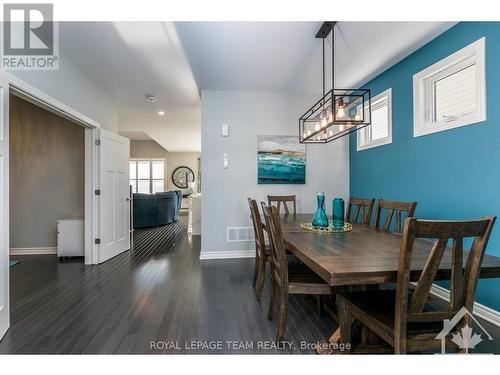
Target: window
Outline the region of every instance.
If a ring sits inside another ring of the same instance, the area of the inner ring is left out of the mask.
[[[392,90],[389,89],[371,99],[371,125],[368,126],[361,129],[357,132],[357,150],[359,151],[391,143],[392,139]]]
[[[413,79],[414,95],[414,133],[415,137],[476,123],[486,120],[485,62],[485,37],[475,42],[420,72],[414,75]]]
[[[134,193],[149,193],[164,192],[164,166],[165,164],[164,160],[130,160],[130,184]]]

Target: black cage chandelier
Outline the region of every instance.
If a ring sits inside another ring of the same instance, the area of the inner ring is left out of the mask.
[[[323,67],[322,74],[323,92],[323,97],[318,101],[305,113],[299,118],[299,143],[326,143],[344,136],[370,125],[371,121],[371,96],[369,89],[336,89],[334,83],[334,34],[336,22],[328,21],[330,22],[324,22],[315,37],[322,39],[323,47]],[[325,93],[325,40],[328,36],[332,31],[332,89]]]

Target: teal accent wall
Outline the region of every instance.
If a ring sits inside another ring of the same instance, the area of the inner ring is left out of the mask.
[[[350,192],[352,196],[383,198],[394,200],[414,200],[418,202],[416,216],[420,218],[439,219],[462,219],[493,215],[500,216],[500,22],[462,22],[450,29],[368,83],[363,86],[371,89],[373,96],[392,87],[392,144],[357,152],[355,134],[350,136]],[[486,37],[487,121],[420,137],[413,138],[413,75],[482,37]],[[500,279],[479,280],[476,301],[500,311]],[[494,228],[487,250],[488,254],[500,256],[500,219]]]

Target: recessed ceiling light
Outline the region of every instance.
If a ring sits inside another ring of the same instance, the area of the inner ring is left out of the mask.
[[[156,102],[157,98],[152,95],[146,95],[145,98],[146,102],[151,103],[152,103]]]
[[[165,113],[163,110],[159,110],[161,111],[158,111],[158,115],[162,116],[166,114]]]

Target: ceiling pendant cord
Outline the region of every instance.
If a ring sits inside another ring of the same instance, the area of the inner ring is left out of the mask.
[[[322,39],[322,79],[322,90],[323,98],[325,95],[325,39]],[[325,103],[323,100],[323,108]]]
[[[332,75],[331,79],[332,83],[331,100],[332,117],[332,121],[335,121],[336,117],[335,98],[335,90],[334,92],[335,83],[334,85],[335,79],[335,63],[334,58],[335,46],[334,42],[335,28],[335,24],[332,28],[331,33],[331,40],[332,62]]]
[[[334,77],[335,79],[334,72],[334,41],[335,25],[334,25],[331,32],[332,39],[331,39],[332,57],[332,101],[333,99],[333,90],[335,86],[334,85]]]

